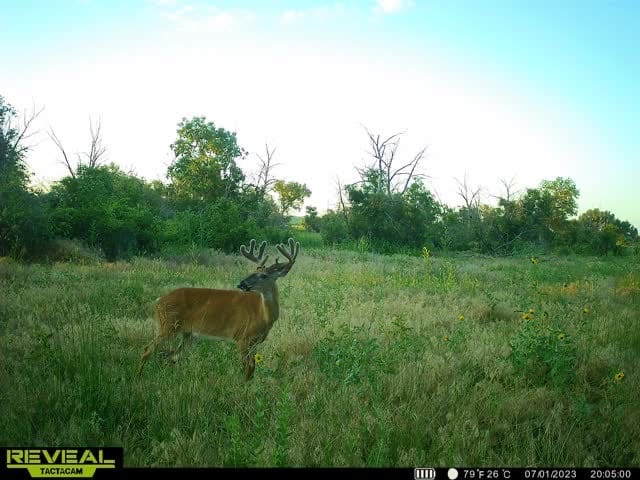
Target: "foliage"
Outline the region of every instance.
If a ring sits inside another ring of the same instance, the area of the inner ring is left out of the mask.
[[[617,254],[621,254],[625,245],[638,241],[638,230],[628,222],[619,220],[610,211],[602,211],[598,209],[590,209],[583,213],[573,225],[575,232],[575,242],[586,247],[587,252],[602,255],[610,253]]]
[[[557,388],[564,389],[570,387],[576,376],[576,348],[573,339],[557,326],[552,326],[542,318],[537,318],[534,313],[523,313],[524,324],[514,337],[511,343],[511,353],[510,358],[515,369],[522,377],[525,382],[535,385],[544,385],[548,383]]]
[[[12,126],[16,116],[15,110],[0,95],[0,256],[31,257],[41,254],[46,250],[50,236],[50,227],[45,205],[41,196],[30,189],[28,184],[30,176],[24,157],[29,148],[23,144],[24,131],[20,132]]]
[[[306,206],[306,214],[304,218],[304,225],[306,229],[312,232],[320,232],[320,228],[321,224],[316,207],[310,206]]]
[[[378,251],[391,252],[401,246],[406,246],[418,248],[426,245],[433,246],[435,238],[438,234],[437,220],[440,213],[440,207],[431,194],[420,179],[415,179],[404,194],[396,193],[387,194],[378,191],[375,183],[376,179],[371,177],[375,171],[371,172],[361,184],[348,185],[347,190],[351,207],[349,211],[349,233],[354,238],[366,237],[370,239],[373,247]]]
[[[52,207],[52,221],[54,234],[62,238],[73,238],[81,240],[91,246],[101,248],[109,260],[157,250],[160,227],[160,196],[143,180],[133,175],[124,173],[114,164],[106,166],[92,167],[80,166],[75,177],[65,177],[52,188],[50,199]]]
[[[207,122],[205,117],[195,117],[189,120],[185,118],[179,123],[177,133],[178,137],[171,147],[176,157],[175,161],[168,167],[168,176],[171,181],[176,196],[180,198],[205,201],[214,201],[221,198],[232,196],[239,192],[245,177],[236,160],[246,157],[246,151],[238,145],[236,135],[222,128],[217,128],[213,122]]]
[[[327,337],[318,342],[314,354],[321,371],[331,379],[346,385],[375,382],[379,374],[388,371],[387,361],[380,351],[380,345],[377,339],[365,336],[364,327],[354,327],[344,324],[339,327],[338,331],[331,330],[327,331]]]
[[[245,203],[228,199],[220,199],[208,205],[177,211],[175,215],[166,221],[166,226],[162,239],[163,244],[167,246],[190,246],[194,245],[201,248],[215,248],[227,251],[236,251],[241,243],[246,243],[249,238],[263,238],[270,241],[282,241],[287,234],[282,217],[278,215],[273,204],[265,199],[253,198],[253,202],[244,197]]]
[[[325,244],[329,245],[341,243],[349,239],[349,230],[343,213],[330,210],[328,210],[326,214],[320,219],[320,233]]]
[[[286,182],[282,180],[277,180],[274,184],[274,189],[278,196],[278,200],[280,205],[280,209],[283,215],[287,215],[292,208],[296,210],[300,209],[305,198],[311,195],[311,191],[307,188],[305,184],[301,184],[297,182]]]

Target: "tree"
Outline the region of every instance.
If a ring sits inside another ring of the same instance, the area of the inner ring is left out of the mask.
[[[58,237],[82,240],[91,246],[101,248],[109,260],[156,250],[159,246],[158,238],[160,231],[160,194],[142,179],[122,171],[115,165],[90,167],[86,165],[78,167],[75,177],[67,176],[53,186],[50,196],[53,230]]]
[[[577,223],[577,235],[576,242],[580,245],[585,245],[593,253],[604,255],[610,252],[617,254],[621,253],[626,242],[635,242],[638,238],[638,230],[628,222],[619,220],[612,212],[595,209],[589,209],[579,216]]]
[[[354,239],[365,237],[376,250],[385,252],[394,251],[399,247],[431,245],[433,240],[433,227],[440,207],[421,181],[424,175],[418,172],[417,168],[424,157],[426,147],[420,150],[407,162],[398,166],[397,154],[401,132],[385,139],[365,129],[369,140],[370,154],[374,161],[364,168],[357,168],[360,180],[345,187],[349,203],[348,214],[341,194],[340,199],[349,232]]]
[[[283,180],[277,180],[274,184],[274,189],[278,195],[278,198],[282,214],[286,216],[292,208],[296,210],[300,209],[305,198],[310,196],[311,192],[305,184],[301,184],[297,182],[286,182]]]
[[[359,174],[365,183],[376,192],[383,192],[389,197],[394,193],[404,195],[414,178],[423,177],[416,170],[426,151],[426,146],[418,151],[411,160],[399,167],[394,163],[397,159],[396,155],[402,133],[397,133],[383,140],[379,134],[375,135],[365,128],[371,149],[370,154],[375,161],[363,169],[358,169]]]
[[[49,222],[44,202],[41,197],[30,190],[29,185],[30,174],[25,161],[25,155],[30,147],[25,141],[35,133],[31,129],[33,122],[41,112],[34,109],[32,113],[24,115],[21,126],[15,123],[17,116],[15,109],[0,96],[0,255],[27,256],[34,255],[44,250],[50,237]]]
[[[579,192],[574,181],[569,178],[557,177],[554,181],[543,180],[540,185],[540,191],[551,196],[550,205],[550,211],[546,221],[547,226],[556,233],[561,233],[565,228],[569,218],[577,213],[577,199],[579,196]]]
[[[76,173],[82,166],[86,166],[90,168],[95,168],[101,164],[107,149],[103,144],[101,129],[101,122],[99,119],[94,127],[93,121],[90,118],[90,133],[91,135],[90,148],[88,152],[77,153],[76,167],[72,166],[71,162],[62,142],[56,134],[52,127],[47,134],[59,150],[63,158],[62,162],[66,167],[71,177],[75,177]],[[82,161],[85,156],[86,162]]]
[[[321,220],[318,214],[316,207],[310,206],[306,206],[306,214],[304,218],[304,225],[307,230],[314,232],[319,232],[320,230]]]
[[[174,162],[168,167],[168,175],[178,196],[185,199],[212,201],[219,199],[236,195],[240,190],[245,177],[235,161],[246,157],[247,152],[237,144],[236,134],[221,128],[217,128],[213,122],[207,122],[205,117],[195,117],[189,120],[184,119],[179,123],[177,132],[178,138],[171,146],[176,158]]]
[[[256,188],[261,195],[264,195],[272,189],[277,180],[272,174],[275,167],[281,164],[272,163],[274,154],[276,149],[274,148],[270,150],[268,144],[265,144],[266,158],[264,158],[257,154],[257,156],[261,163],[261,165],[256,182]]]

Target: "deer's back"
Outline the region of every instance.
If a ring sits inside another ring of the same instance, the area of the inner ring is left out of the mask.
[[[155,308],[155,315],[161,329],[173,329],[177,331],[189,331],[206,335],[236,338],[248,329],[259,327],[256,323],[262,323],[266,313],[261,293],[229,290],[198,288],[180,288],[158,299]]]

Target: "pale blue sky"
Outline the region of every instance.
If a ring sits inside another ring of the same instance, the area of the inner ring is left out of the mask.
[[[458,204],[455,179],[467,174],[470,182],[483,186],[487,203],[500,191],[498,179],[515,177],[518,188],[534,186],[543,178],[572,176],[581,191],[580,211],[594,207],[607,209],[640,227],[639,159],[640,94],[636,85],[640,76],[640,3],[596,1],[406,1],[396,0],[349,2],[277,1],[243,1],[213,2],[181,0],[102,1],[87,0],[70,2],[34,1],[0,2],[0,93],[16,107],[46,106],[38,126],[44,131],[52,125],[70,152],[87,149],[89,116],[101,117],[109,159],[148,178],[163,178],[170,158],[168,146],[174,139],[176,125],[183,116],[204,115],[221,127],[236,131],[242,146],[262,154],[265,140],[277,148],[275,160],[282,164],[275,174],[307,183],[314,195],[307,203],[323,210],[335,204],[335,177],[347,182],[355,179],[354,165],[363,165],[367,147],[361,124],[384,135],[407,130],[399,153],[410,157],[421,145],[430,145],[422,171],[430,176],[429,185],[445,203]],[[51,142],[43,133],[28,159],[39,180],[55,180],[64,173]],[[242,166],[248,172],[255,170],[255,155]]]

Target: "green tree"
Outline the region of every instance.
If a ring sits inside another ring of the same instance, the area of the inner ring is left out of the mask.
[[[574,181],[569,178],[558,177],[553,181],[543,180],[540,185],[540,190],[545,194],[550,195],[550,206],[548,215],[546,219],[546,226],[556,234],[561,234],[566,231],[568,219],[577,213],[577,200],[579,196],[579,192]]]
[[[638,237],[638,230],[628,222],[619,220],[614,214],[608,211],[597,209],[590,209],[581,214],[577,221],[577,228],[576,241],[579,245],[587,247],[589,252],[601,255],[609,253],[618,254],[622,253],[624,244],[637,241]]]
[[[283,180],[277,180],[274,185],[274,189],[278,195],[278,200],[282,214],[286,216],[291,209],[297,209],[301,208],[304,199],[310,196],[311,192],[305,184],[301,184],[297,182],[286,182]]]
[[[29,135],[28,131],[30,123],[38,116],[35,112],[29,118],[25,118],[20,129],[14,128],[16,113],[12,106],[5,102],[4,98],[0,95],[0,256],[6,255],[19,256],[31,256],[42,252],[46,247],[50,238],[49,221],[45,205],[41,196],[31,191],[29,184],[30,175],[24,158],[28,148],[24,142]]]
[[[321,223],[320,217],[318,215],[317,208],[312,206],[306,206],[306,214],[304,218],[304,225],[307,230],[314,232],[319,232]]]
[[[52,208],[53,231],[58,237],[79,239],[92,246],[101,248],[109,259],[113,259],[156,250],[159,245],[161,195],[142,179],[122,171],[114,164],[95,167],[79,166],[74,177],[68,176],[53,186],[50,196]]]
[[[236,195],[240,190],[245,177],[235,160],[246,157],[246,151],[239,146],[237,142],[236,134],[221,128],[217,128],[213,122],[207,122],[205,117],[195,117],[189,120],[184,119],[179,123],[177,132],[178,138],[171,146],[176,158],[174,162],[168,167],[168,175],[175,193],[178,197],[191,200],[211,201]]]

